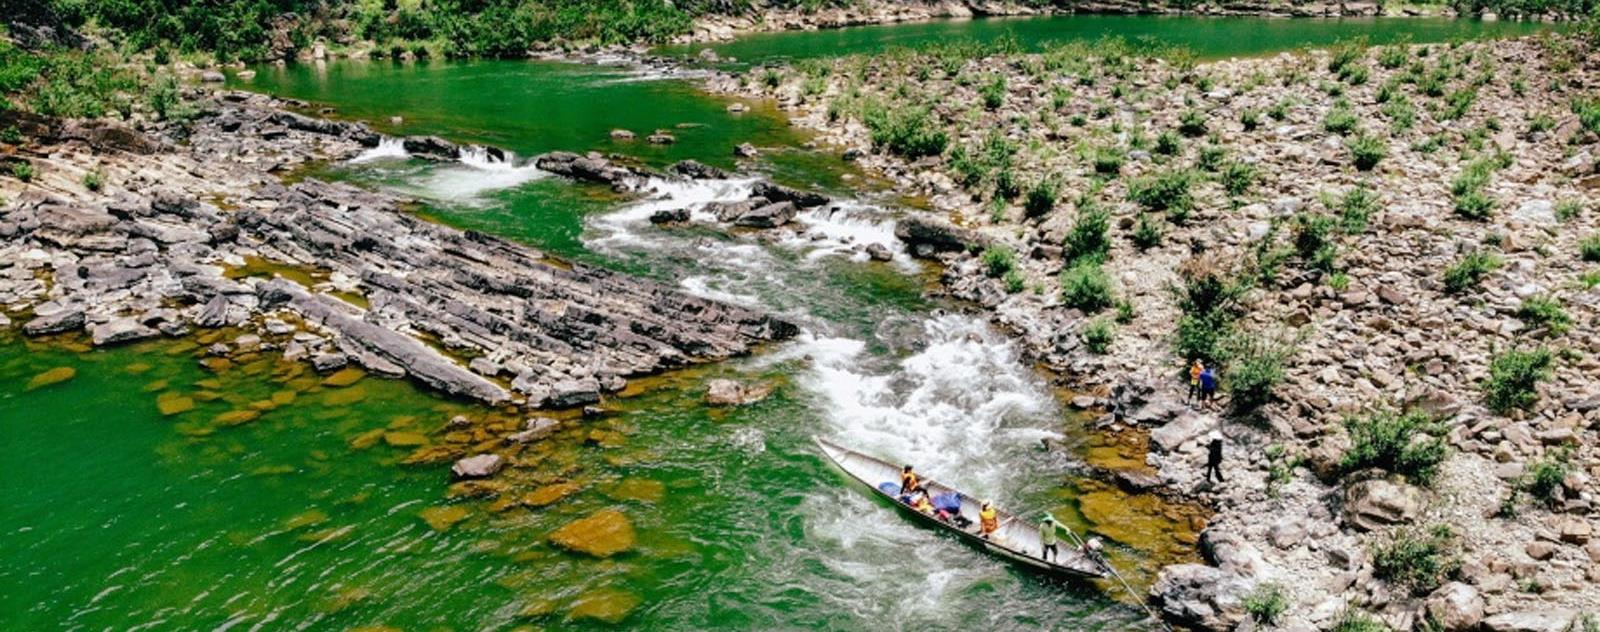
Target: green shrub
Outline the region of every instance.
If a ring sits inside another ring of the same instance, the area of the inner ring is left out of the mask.
[[[1380,66],[1386,69],[1395,69],[1404,65],[1409,59],[1409,51],[1405,45],[1391,45],[1383,48],[1379,53],[1378,62]]]
[[[1380,108],[1380,112],[1389,119],[1391,128],[1398,132],[1408,130],[1415,124],[1416,112],[1415,108],[1404,94],[1397,94]]]
[[[1193,172],[1185,169],[1175,169],[1168,171],[1138,178],[1129,182],[1127,195],[1129,200],[1151,211],[1164,211],[1185,216],[1193,203],[1191,189],[1194,178]]]
[[[1330,133],[1342,135],[1348,134],[1356,129],[1358,121],[1354,111],[1346,104],[1340,103],[1331,108],[1324,117],[1323,124],[1324,130]]]
[[[1387,154],[1387,145],[1382,139],[1375,135],[1362,133],[1348,140],[1346,145],[1351,153],[1354,166],[1360,171],[1371,171]]]
[[[1252,108],[1248,108],[1241,111],[1240,116],[1240,121],[1244,131],[1253,131],[1259,127],[1260,121],[1260,112]]]
[[[985,107],[990,110],[995,110],[1003,105],[1007,89],[1007,83],[1005,75],[1001,74],[997,74],[992,81],[984,85],[980,90],[982,100]]]
[[[1583,261],[1590,262],[1600,262],[1600,233],[1596,233],[1584,238],[1580,242],[1580,256]]]
[[[1563,448],[1555,450],[1532,465],[1528,471],[1526,486],[1527,490],[1532,496],[1549,504],[1557,500],[1557,492],[1562,489],[1566,477],[1571,468],[1571,450]]]
[[[779,87],[783,82],[784,76],[780,70],[772,67],[764,68],[761,77],[761,83],[770,89]]]
[[[1251,412],[1272,401],[1274,397],[1273,389],[1285,378],[1285,366],[1294,349],[1288,344],[1262,337],[1240,336],[1228,341],[1227,358],[1227,378],[1224,385],[1235,411],[1243,413]]]
[[[1255,183],[1257,172],[1255,165],[1241,161],[1229,161],[1222,167],[1219,177],[1224,188],[1231,196],[1240,196],[1246,193]]]
[[[1162,242],[1163,234],[1161,227],[1147,216],[1141,215],[1131,235],[1131,239],[1135,246],[1142,251],[1158,246]]]
[[[1330,56],[1327,68],[1329,72],[1340,74],[1346,72],[1348,68],[1365,58],[1367,42],[1364,38],[1337,41],[1330,50]]]
[[[1227,156],[1227,150],[1220,145],[1214,144],[1207,144],[1201,148],[1196,160],[1196,166],[1204,171],[1214,173],[1219,171],[1225,163]]]
[[[937,129],[927,110],[922,108],[900,108],[891,110],[880,106],[869,108],[864,121],[868,127],[873,144],[886,149],[891,153],[910,159],[943,154],[949,138],[944,131]]]
[[[1558,221],[1566,222],[1577,218],[1582,215],[1584,208],[1583,201],[1576,199],[1565,199],[1557,202],[1554,207],[1554,214]]]
[[[1389,543],[1375,546],[1373,560],[1374,576],[1407,589],[1415,596],[1425,595],[1438,587],[1459,569],[1460,563],[1455,551],[1455,537],[1447,525],[1437,525],[1426,533],[1413,529],[1400,530]]]
[[[1329,632],[1394,632],[1380,620],[1360,611],[1349,610]]]
[[[1063,245],[1064,257],[1069,265],[1081,261],[1104,261],[1110,249],[1110,241],[1108,235],[1110,214],[1096,203],[1079,203],[1078,217],[1066,236]]]
[[[998,198],[1007,200],[1014,199],[1022,193],[1022,186],[1014,170],[1010,167],[1005,167],[996,172],[994,177],[995,193]]]
[[[1493,358],[1489,368],[1489,375],[1482,385],[1486,405],[1497,413],[1506,414],[1514,409],[1530,409],[1538,400],[1537,384],[1550,376],[1553,371],[1554,357],[1549,350],[1540,348],[1529,351],[1513,350],[1507,351]]]
[[[1443,108],[1439,114],[1440,120],[1446,121],[1458,119],[1464,116],[1476,99],[1477,95],[1476,89],[1468,87],[1450,93]]]
[[[1012,249],[1003,245],[995,245],[987,248],[982,252],[980,258],[987,276],[994,278],[1000,277],[1013,270],[1015,265],[1015,256]]]
[[[1199,137],[1205,135],[1207,131],[1206,115],[1198,109],[1189,109],[1180,114],[1180,119],[1179,132],[1188,137]]]
[[[1079,309],[1088,313],[1094,313],[1112,305],[1114,300],[1110,278],[1097,261],[1082,261],[1068,268],[1061,276],[1062,300],[1067,307]]]
[[[1121,148],[1112,146],[1098,147],[1094,150],[1092,158],[1093,166],[1096,173],[1104,175],[1114,175],[1118,174],[1126,159],[1126,154]]]
[[[1335,223],[1334,219],[1328,216],[1306,213],[1301,213],[1293,217],[1293,241],[1296,252],[1308,267],[1326,272],[1332,272],[1336,263],[1338,248],[1329,238]]]
[[[1345,425],[1351,440],[1351,446],[1340,460],[1340,469],[1345,472],[1374,468],[1401,475],[1420,485],[1431,485],[1437,473],[1438,465],[1447,457],[1447,447],[1443,437],[1445,426],[1422,411],[1414,410],[1401,414],[1385,411],[1362,418],[1346,418]]]
[[[32,181],[35,175],[35,170],[31,163],[24,160],[19,160],[11,164],[10,172],[13,177],[18,180],[25,183]]]
[[[1292,105],[1291,101],[1286,98],[1276,102],[1268,109],[1268,116],[1277,121],[1282,121],[1287,118],[1289,109]]]
[[[1492,271],[1499,268],[1502,264],[1502,260],[1497,256],[1479,250],[1466,255],[1455,264],[1446,270],[1443,279],[1446,291],[1450,293],[1459,293],[1476,286]]]
[[[1358,184],[1347,192],[1339,201],[1337,205],[1340,212],[1341,229],[1348,234],[1359,234],[1365,232],[1371,216],[1378,209],[1378,196],[1372,189],[1364,184]]]
[[[1038,181],[1027,192],[1024,202],[1025,215],[1030,218],[1040,217],[1049,213],[1054,209],[1058,192],[1058,186],[1055,180],[1047,177]]]
[[[1020,270],[1014,268],[1006,272],[1002,279],[1003,285],[1008,293],[1016,293],[1022,291],[1025,286],[1025,278]]]
[[[1093,354],[1105,354],[1114,340],[1115,328],[1106,318],[1098,318],[1087,324],[1083,330],[1082,337],[1084,344]]]
[[[1158,154],[1171,156],[1181,153],[1182,149],[1179,135],[1170,130],[1163,132],[1157,137],[1154,152]]]
[[[87,172],[83,175],[82,182],[86,189],[92,192],[99,192],[103,187],[103,177],[100,171],[96,169]]]
[[[1600,98],[1580,98],[1572,101],[1572,110],[1578,117],[1580,123],[1584,129],[1592,133],[1600,134]]]
[[[1270,625],[1276,624],[1278,619],[1289,608],[1288,599],[1282,586],[1274,583],[1260,583],[1244,598],[1244,608],[1254,621],[1261,624]]]
[[[1456,214],[1466,219],[1479,220],[1485,220],[1491,217],[1497,205],[1496,201],[1480,190],[1473,190],[1457,196],[1454,202],[1454,210]]]
[[[1525,322],[1531,328],[1544,328],[1551,333],[1558,335],[1564,333],[1571,324],[1571,318],[1562,307],[1560,301],[1552,297],[1530,297],[1523,302],[1517,313],[1518,318]]]

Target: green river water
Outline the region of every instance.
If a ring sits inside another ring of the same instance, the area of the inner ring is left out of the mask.
[[[498,478],[508,497],[563,488],[573,493],[540,508],[508,507],[503,500],[465,497],[448,482],[448,463],[404,463],[440,445],[480,439],[443,427],[457,413],[483,424],[516,424],[513,414],[445,400],[403,382],[369,378],[341,387],[265,352],[202,368],[203,347],[235,332],[89,352],[77,338],[26,341],[0,334],[0,459],[7,501],[0,517],[0,629],[319,629],[480,630],[628,626],[652,629],[951,628],[1144,629],[1149,624],[1108,585],[1051,581],[1026,573],[898,518],[824,464],[809,442],[817,434],[903,461],[1021,512],[1050,510],[1111,540],[1116,562],[1142,587],[1159,564],[1193,558],[1192,510],[1073,478],[1074,461],[1136,465],[1139,446],[1085,431],[1088,415],[1068,411],[1047,380],[978,317],[921,297],[933,274],[899,251],[890,263],[868,262],[855,247],[875,242],[891,246],[896,204],[827,152],[813,152],[767,103],[738,116],[685,80],[641,76],[624,69],[539,62],[344,63],[271,69],[238,86],[311,101],[394,134],[429,134],[501,146],[524,156],[555,149],[614,151],[660,166],[686,157],[732,167],[732,147],[748,141],[765,150],[748,168],[845,197],[837,209],[801,215],[805,235],[776,239],[704,228],[658,229],[644,221],[652,210],[744,195],[749,180],[659,185],[661,199],[631,200],[548,177],[520,161],[430,164],[385,151],[316,174],[415,194],[431,219],[510,237],[561,255],[646,274],[700,294],[759,306],[794,318],[806,333],[747,359],[642,380],[605,404],[612,414],[579,422],[524,454]],[[1010,32],[1026,40],[1146,33],[1193,46],[1205,57],[1266,52],[1353,34],[1422,40],[1525,32],[1528,26],[1426,20],[1312,21],[1073,17],[1030,20],[948,22],[754,37],[718,47],[746,61],[855,52],[920,40]],[[637,546],[607,560],[566,553],[548,544],[550,532],[601,509],[620,509],[637,532]],[[713,410],[702,403],[705,382],[715,376],[772,382],[776,394],[752,407]],[[666,148],[609,139],[610,129],[672,129],[680,141]],[[1047,453],[1042,438],[1067,448]]]

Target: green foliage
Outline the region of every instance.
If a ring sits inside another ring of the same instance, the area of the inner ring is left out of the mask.
[[[1351,153],[1354,166],[1360,171],[1371,171],[1387,154],[1387,145],[1379,136],[1363,133],[1347,140],[1346,146]]]
[[[1498,256],[1480,251],[1475,251],[1466,255],[1456,263],[1446,270],[1443,279],[1446,292],[1458,294],[1478,285],[1488,273],[1500,267],[1503,262]]]
[[[1175,169],[1138,178],[1129,182],[1127,195],[1129,200],[1151,211],[1168,212],[1179,220],[1185,218],[1193,203],[1191,188],[1195,178],[1193,172],[1186,169]]]
[[[1571,451],[1567,449],[1556,449],[1532,465],[1527,473],[1526,489],[1532,496],[1549,504],[1557,500],[1557,492],[1563,488],[1565,478],[1571,469]]]
[[[1206,114],[1197,109],[1189,109],[1180,114],[1180,119],[1179,132],[1188,137],[1197,137],[1205,135],[1207,131]]]
[[[1022,291],[1025,286],[1025,278],[1019,269],[1012,269],[1005,274],[1002,278],[1003,285],[1008,293],[1016,293]]]
[[[1284,447],[1280,443],[1269,446],[1264,452],[1269,462],[1269,467],[1266,482],[1266,490],[1269,498],[1278,498],[1284,485],[1292,481],[1294,469],[1300,466],[1304,460],[1300,457],[1288,455]]]
[[[1114,300],[1110,278],[1098,262],[1090,260],[1076,263],[1063,272],[1061,276],[1062,300],[1067,307],[1079,309],[1088,313],[1098,312],[1112,305]]]
[[[1196,161],[1196,166],[1202,170],[1208,172],[1216,172],[1221,169],[1227,157],[1227,150],[1219,144],[1207,144],[1201,148]]]
[[[1559,221],[1566,222],[1577,218],[1582,215],[1584,209],[1584,205],[1582,201],[1578,199],[1565,199],[1557,202],[1554,206],[1554,215]]]
[[[1244,131],[1253,131],[1259,127],[1260,123],[1260,112],[1252,108],[1248,108],[1241,111],[1240,116],[1240,121]]]
[[[11,163],[10,172],[14,178],[24,183],[31,182],[35,174],[35,170],[31,163],[24,160],[19,160]]]
[[[1219,174],[1219,179],[1225,190],[1232,196],[1240,196],[1246,193],[1254,185],[1257,175],[1257,170],[1254,164],[1241,161],[1228,161],[1222,168]]]
[[[1455,550],[1456,544],[1454,535],[1447,526],[1439,525],[1425,533],[1416,529],[1399,530],[1390,542],[1374,547],[1373,566],[1375,576],[1407,589],[1414,595],[1421,596],[1434,590],[1459,569],[1460,563]]]
[[[1001,277],[1015,269],[1015,255],[1012,249],[1003,245],[995,245],[987,248],[982,252],[980,259],[984,267],[985,274],[990,277]]]
[[[995,110],[1003,105],[1007,87],[1007,83],[1005,75],[1001,74],[996,74],[992,81],[984,85],[980,90],[980,95],[986,109]]]
[[[1497,204],[1496,200],[1490,197],[1481,190],[1473,189],[1455,197],[1454,206],[1455,213],[1463,218],[1475,220],[1485,220],[1491,217]]]
[[[1302,213],[1293,217],[1293,241],[1296,252],[1308,267],[1326,272],[1332,272],[1336,264],[1338,253],[1338,246],[1329,238],[1336,221],[1331,217],[1316,214]]]
[[[1368,43],[1365,38],[1357,38],[1358,39],[1340,40],[1330,50],[1330,57],[1327,67],[1329,72],[1341,75],[1354,65],[1364,59]]]
[[[1157,136],[1154,152],[1161,155],[1173,156],[1179,154],[1182,150],[1182,145],[1180,136],[1169,129]]]
[[[1082,338],[1085,345],[1092,353],[1103,354],[1107,352],[1115,337],[1115,328],[1110,321],[1104,318],[1097,318],[1086,325],[1082,334]]]
[[[1291,345],[1264,337],[1255,337],[1240,335],[1227,342],[1227,379],[1224,384],[1233,407],[1238,412],[1247,413],[1253,411],[1270,402],[1274,397],[1273,388],[1285,378],[1285,364],[1294,351]]]
[[[1583,128],[1592,133],[1600,133],[1600,97],[1593,98],[1582,98],[1573,100],[1571,106],[1572,110],[1577,116]]]
[[[1354,112],[1346,103],[1340,102],[1328,111],[1323,120],[1323,128],[1326,132],[1342,135],[1348,134],[1356,129],[1358,121]]]
[[[1444,106],[1439,114],[1439,119],[1443,121],[1455,120],[1463,117],[1477,98],[1477,90],[1469,87],[1451,92],[1447,97]]]
[[[873,145],[887,149],[891,153],[910,159],[941,155],[948,144],[948,135],[937,127],[926,108],[889,108],[874,106],[866,109],[864,121],[869,130]]]
[[[86,189],[92,192],[99,192],[103,187],[103,174],[97,169],[86,172],[83,176],[82,182]]]
[[[1121,148],[1114,146],[1104,146],[1093,149],[1092,159],[1094,171],[1099,174],[1113,176],[1119,173],[1126,159],[1126,154]]]
[[[1053,210],[1056,204],[1059,186],[1055,179],[1046,177],[1040,180],[1028,189],[1024,202],[1024,209],[1026,216],[1030,218],[1039,217],[1047,214]]]
[[[1571,323],[1571,318],[1562,307],[1560,301],[1553,297],[1530,297],[1524,300],[1517,313],[1518,318],[1525,322],[1531,328],[1544,328],[1549,332],[1556,335],[1565,333]]]
[[[1244,608],[1257,624],[1275,625],[1278,619],[1289,608],[1288,599],[1282,586],[1274,583],[1261,583],[1250,593],[1244,598]]]
[[[763,69],[761,76],[761,84],[770,89],[774,89],[780,86],[784,80],[784,76],[779,68],[772,67],[768,67]]]
[[[1209,259],[1193,258],[1179,268],[1180,283],[1169,288],[1183,313],[1178,322],[1174,350],[1180,357],[1205,360],[1209,363],[1219,364],[1234,351],[1226,346],[1232,335],[1233,322],[1242,312],[1242,299],[1250,286],[1250,280],[1237,277],[1228,269]]]
[[[1163,232],[1161,227],[1147,216],[1141,215],[1137,222],[1134,230],[1131,235],[1132,242],[1142,251],[1160,245],[1163,238]]]
[[[1380,52],[1378,58],[1378,62],[1380,66],[1386,69],[1395,69],[1404,65],[1409,59],[1409,52],[1407,47],[1402,44],[1398,44],[1384,47]]]
[[[1066,236],[1063,245],[1064,257],[1069,265],[1082,261],[1103,261],[1109,252],[1111,244],[1108,235],[1110,214],[1097,204],[1085,201],[1078,204],[1078,217]]]
[[[1596,233],[1583,238],[1580,242],[1580,257],[1583,261],[1590,262],[1600,262],[1600,233]]]
[[[1392,632],[1392,630],[1379,619],[1360,611],[1352,610],[1346,612],[1337,624],[1329,632]]]
[[[1371,216],[1378,208],[1378,196],[1372,189],[1364,184],[1358,184],[1347,192],[1337,203],[1337,207],[1340,212],[1341,228],[1346,234],[1359,234],[1365,232]]]
[[[1289,109],[1292,104],[1287,98],[1276,102],[1268,109],[1268,116],[1277,121],[1282,121],[1287,118]]]
[[[1529,351],[1509,350],[1493,358],[1489,368],[1489,375],[1482,385],[1486,405],[1497,413],[1506,414],[1514,409],[1530,409],[1538,400],[1537,384],[1551,375],[1553,371],[1554,357],[1549,350],[1540,348]]]
[[[1351,439],[1351,445],[1340,461],[1340,469],[1347,473],[1369,468],[1376,468],[1403,476],[1420,485],[1431,485],[1437,473],[1438,466],[1447,456],[1444,425],[1418,409],[1401,414],[1387,411],[1375,413],[1364,418],[1346,418],[1345,425]]]

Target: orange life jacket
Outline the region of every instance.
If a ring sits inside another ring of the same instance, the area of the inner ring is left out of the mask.
[[[998,528],[997,511],[992,508],[982,509],[979,514],[981,527],[982,531],[986,533],[995,532]]]
[[[917,476],[914,472],[904,472],[901,476],[903,490],[908,492],[918,487],[919,480]]]

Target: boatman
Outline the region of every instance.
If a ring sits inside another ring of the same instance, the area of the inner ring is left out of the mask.
[[[1041,558],[1048,561],[1059,556],[1057,533],[1058,526],[1051,515],[1047,514],[1040,525],[1040,540],[1042,545]]]
[[[980,534],[982,538],[986,540],[990,539],[992,534],[997,530],[999,525],[997,512],[993,507],[990,501],[985,500],[981,505],[981,509],[979,513],[980,523]]]
[[[899,494],[902,498],[904,502],[908,502],[912,493],[916,491],[920,486],[919,477],[914,473],[912,465],[908,464],[903,466],[901,477],[901,485]]]

